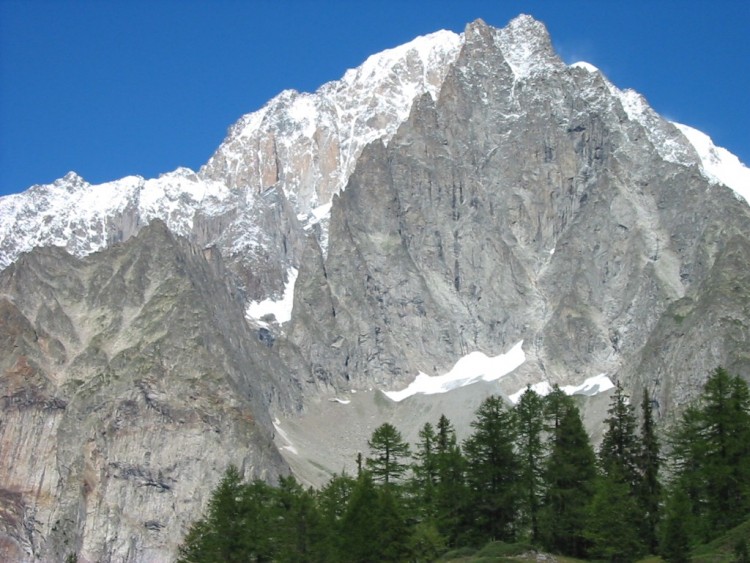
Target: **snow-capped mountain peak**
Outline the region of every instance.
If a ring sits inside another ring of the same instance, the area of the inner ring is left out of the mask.
[[[324,84],[314,93],[300,93],[293,90],[284,90],[259,110],[242,118],[230,130],[226,139],[200,172],[201,178],[222,179],[232,189],[239,188],[259,193],[273,186],[281,186],[299,215],[309,213],[315,208],[330,202],[332,195],[344,188],[363,146],[377,139],[388,140],[408,115],[414,99],[427,92],[436,98],[448,69],[458,54],[463,37],[450,31],[439,31],[369,57],[362,65],[345,73],[342,79]]]
[[[738,157],[721,147],[716,147],[710,137],[698,130],[683,124],[674,123],[696,150],[700,158],[702,170],[708,179],[716,183],[721,183],[732,189],[750,205],[750,169],[741,162]]]

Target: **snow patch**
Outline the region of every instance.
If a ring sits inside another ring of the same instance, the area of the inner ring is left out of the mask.
[[[570,385],[561,387],[561,390],[568,396],[577,395],[593,396],[608,390],[614,388],[614,384],[605,373],[588,378],[581,384],[577,386]],[[545,396],[552,392],[553,388],[548,382],[544,381],[531,385],[531,389],[540,395]],[[517,404],[521,397],[526,392],[527,386],[509,396],[509,398],[513,404]]]
[[[295,446],[292,443],[288,436],[280,426],[281,423],[277,417],[273,421],[273,425],[275,430],[278,434],[286,443],[286,445],[281,445],[280,449],[288,451],[293,454],[298,455],[299,453]]]
[[[552,390],[552,386],[548,382],[544,381],[543,382],[537,383],[530,386],[532,390],[541,396],[547,396]],[[527,391],[528,387],[525,387],[515,393],[514,393],[509,396],[510,401],[514,404],[517,404],[523,394]]]
[[[479,381],[494,381],[508,374],[524,363],[526,358],[522,348],[523,341],[519,341],[509,352],[490,358],[480,351],[473,352],[459,359],[454,366],[448,373],[437,376],[430,376],[424,373],[420,372],[412,383],[406,388],[400,391],[383,392],[386,396],[395,402],[399,402],[413,395],[420,394],[439,394],[463,387]]]
[[[577,68],[585,70],[591,73],[595,73],[600,72],[597,67],[587,62],[583,61],[579,61],[569,65],[570,68]]]
[[[250,320],[254,321],[260,324],[267,324],[261,319],[269,315],[274,315],[277,323],[282,324],[291,320],[293,306],[294,288],[298,273],[297,268],[290,268],[287,272],[287,280],[281,299],[275,300],[271,298],[256,302],[254,301],[250,302],[246,310],[246,317]]]
[[[330,402],[334,402],[345,405],[349,404],[352,402],[348,399],[343,399],[335,397],[335,398],[330,399]]]
[[[614,384],[605,373],[603,373],[587,379],[581,384],[577,386],[565,386],[561,388],[567,395],[581,395],[592,396],[614,388]]]
[[[711,181],[723,184],[730,188],[743,198],[746,202],[750,203],[750,170],[740,161],[738,157],[723,148],[715,146],[710,137],[698,130],[683,124],[673,123],[683,134],[695,149],[700,158],[704,175]]]

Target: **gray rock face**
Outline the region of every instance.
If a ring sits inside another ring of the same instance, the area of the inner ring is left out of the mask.
[[[436,103],[423,96],[387,147],[377,143],[366,147],[345,191],[333,203],[328,256],[323,265],[301,272],[295,303],[301,304],[289,334],[321,372],[338,375],[342,387],[353,378],[361,385],[395,386],[410,381],[418,371],[444,374],[460,356],[475,349],[498,355],[522,339],[532,358],[522,369],[527,382],[576,383],[603,372],[615,378],[622,372],[627,387],[645,380],[624,375],[626,368],[638,362],[670,304],[704,293],[717,275],[735,279],[747,272],[740,259],[718,260],[731,244],[734,255],[741,252],[750,226],[748,210],[723,187],[711,187],[696,168],[663,160],[640,121],[632,120],[600,74],[565,66],[552,53],[546,33],[533,20],[521,18],[500,32],[477,22],[467,28],[462,52],[448,74]],[[712,354],[708,363],[735,364],[740,343]],[[535,52],[535,65],[518,69],[518,37]],[[721,341],[726,334],[703,325],[694,334],[695,340]],[[654,372],[647,380],[649,386],[661,389],[661,376]],[[675,375],[680,388],[695,376]],[[317,307],[314,313],[301,307],[313,301]]]
[[[131,178],[102,186],[97,207],[76,215],[93,197],[93,188],[75,176],[0,202],[2,264],[10,265],[0,273],[0,501],[0,557],[57,560],[73,552],[89,560],[139,560],[169,557],[229,461],[243,467],[246,474],[273,479],[290,470],[273,444],[274,437],[302,480],[320,483],[384,419],[400,420],[408,437],[435,411],[455,412],[465,434],[469,411],[488,392],[511,393],[537,382],[572,386],[604,372],[636,397],[647,386],[667,419],[696,393],[711,370],[720,364],[750,380],[748,337],[750,322],[750,208],[727,188],[714,182],[683,130],[657,116],[636,93],[619,91],[592,67],[560,62],[541,23],[522,15],[500,30],[475,21],[459,36],[445,32],[381,54],[312,95],[284,92],[258,112],[242,118],[199,174],[183,169],[154,180]],[[376,390],[404,388],[419,373],[444,374],[467,353],[504,354],[521,340],[527,361],[500,381],[441,396],[406,399],[402,411]],[[247,300],[279,299],[294,267],[298,269],[289,323],[245,317]],[[42,248],[22,256],[10,233],[18,231],[29,246],[61,245],[86,259],[74,259],[60,249]],[[606,395],[587,402],[592,436],[606,406]],[[332,420],[356,426],[359,412],[364,417],[344,441]],[[325,461],[316,445],[342,448]]]
[[[0,512],[0,559],[63,561],[71,552],[88,561],[168,560],[229,462],[238,465],[247,476],[274,480],[289,470],[272,443],[273,429],[268,411],[271,403],[293,409],[293,392],[282,378],[277,382],[268,375],[286,371],[243,322],[242,307],[225,284],[221,261],[176,238],[158,221],[125,244],[78,261],[60,249],[41,249],[22,257],[0,275],[0,339],[3,343],[0,359],[0,449],[0,493],[12,509]]]

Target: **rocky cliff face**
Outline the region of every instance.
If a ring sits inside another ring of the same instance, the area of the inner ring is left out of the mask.
[[[650,141],[655,132],[629,116],[622,100],[600,73],[579,67],[569,68],[556,58],[540,23],[521,19],[500,32],[477,22],[467,28],[463,49],[448,74],[436,103],[429,97],[421,98],[388,146],[376,143],[366,147],[344,193],[334,199],[327,259],[301,272],[290,336],[320,370],[382,386],[403,384],[420,371],[436,374],[447,371],[458,358],[475,349],[498,355],[522,339],[530,359],[520,371],[528,378],[565,385],[604,372],[614,377],[643,356],[645,344],[672,303],[706,293],[716,277],[738,278],[744,269],[739,258],[750,226],[748,208],[724,187],[709,185],[697,166],[666,160]],[[673,153],[696,157],[690,144],[666,121],[650,124],[671,134]],[[512,55],[519,42],[530,47],[535,65],[522,66]],[[741,349],[724,347],[707,361],[731,364]],[[727,334],[718,327],[694,334],[697,340],[722,342]],[[660,373],[651,373],[648,385],[661,388]],[[731,246],[732,260],[719,260]],[[329,349],[325,362],[317,351]]]
[[[0,492],[7,507],[0,515],[0,547],[10,557],[55,560],[73,551],[90,560],[139,560],[168,556],[229,461],[270,480],[289,470],[274,442],[303,481],[319,482],[362,448],[372,428],[384,418],[403,421],[407,436],[441,409],[467,428],[473,407],[489,392],[511,395],[529,384],[568,384],[571,393],[595,394],[601,388],[583,382],[618,380],[636,397],[646,386],[658,400],[660,416],[668,417],[695,394],[710,371],[719,364],[750,379],[747,343],[750,320],[750,208],[738,193],[750,194],[750,171],[738,164],[726,175],[721,153],[689,129],[663,120],[634,92],[619,90],[589,64],[566,65],[556,56],[543,24],[523,15],[501,30],[474,21],[461,36],[444,31],[376,56],[314,94],[284,92],[259,111],[240,119],[211,160],[197,173],[182,169],[150,181],[132,177],[94,188],[75,175],[0,201],[2,271],[0,280],[0,401]],[[376,391],[403,389],[420,373],[441,376],[472,351],[496,356],[518,347],[522,357],[508,374],[478,372],[445,386],[438,400],[427,395],[395,403]],[[593,435],[607,400],[604,394],[585,403]],[[463,383],[481,378],[498,380],[471,388]],[[49,246],[64,246],[82,260]]]
[[[61,561],[74,552],[83,561],[168,560],[228,463],[235,463],[248,476],[273,480],[289,471],[273,444],[269,405],[290,402],[294,394],[284,377],[275,382],[268,374],[286,371],[250,331],[242,317],[242,308],[224,282],[221,260],[177,239],[158,221],[124,244],[79,260],[54,247],[25,255],[0,274],[0,336],[3,352],[0,362],[0,450],[0,490],[4,508],[0,515],[0,558],[8,561],[30,559]]]

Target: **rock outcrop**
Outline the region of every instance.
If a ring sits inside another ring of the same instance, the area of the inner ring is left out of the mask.
[[[23,256],[0,274],[0,410],[0,495],[4,500],[0,520],[0,559],[58,561],[77,553],[79,561],[127,561],[168,560],[229,462],[239,466],[247,477],[274,480],[289,470],[273,444],[273,425],[268,413],[271,403],[292,409],[295,395],[286,382],[285,369],[247,326],[242,316],[242,305],[225,282],[225,274],[219,257],[178,240],[158,220],[126,243],[80,260],[57,248],[40,249]]]

